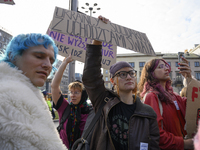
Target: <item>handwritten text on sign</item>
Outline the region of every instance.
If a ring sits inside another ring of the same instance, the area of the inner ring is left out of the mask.
[[[92,41],[86,38],[83,38],[76,36],[64,34],[57,32],[48,30],[48,35],[52,37],[56,43],[59,51],[59,54],[65,57],[66,57],[70,54],[71,54],[73,59],[83,62],[85,62],[86,48],[86,44],[91,42]],[[102,43],[102,67],[106,69],[109,69],[111,65],[115,63],[116,61],[116,49],[117,47],[110,44],[104,43]]]
[[[94,39],[115,45],[128,49],[138,52],[139,52],[151,55],[155,55],[155,53],[145,33],[143,33],[130,29],[115,24],[110,22],[107,24],[104,23],[100,20],[77,12],[64,9],[57,7],[55,9],[53,20],[50,28],[51,28],[52,31],[61,32],[61,33],[83,37],[91,39]]]
[[[191,82],[188,84],[187,89],[187,97],[186,114],[185,118],[186,120],[186,127],[187,133],[188,138],[193,138],[193,136],[196,131],[198,121],[200,118],[200,111],[199,113],[200,107],[200,82],[194,79],[191,79]]]

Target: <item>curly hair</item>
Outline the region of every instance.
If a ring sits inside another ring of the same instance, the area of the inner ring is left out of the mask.
[[[81,91],[82,92],[84,88],[83,84],[81,82],[75,81],[76,82],[71,82],[68,86],[69,90],[73,89],[77,89]]]
[[[171,80],[168,80],[165,85],[166,91],[164,89],[159,82],[159,81],[154,75],[154,71],[158,65],[160,61],[163,61],[169,68],[169,72],[171,72],[171,68],[169,64],[163,59],[153,59],[148,62],[147,62],[143,68],[141,75],[139,85],[138,83],[139,89],[138,87],[139,91],[140,97],[143,98],[146,92],[147,93],[148,91],[152,91],[157,94],[160,100],[165,102],[167,103],[171,103],[172,93],[173,93],[173,89],[171,85]]]
[[[55,60],[56,60],[58,52],[58,49],[53,40],[50,36],[46,35],[44,35],[37,33],[31,33],[29,34],[20,34],[15,37],[11,40],[7,46],[6,51],[5,49],[5,54],[2,55],[0,59],[0,62],[2,62],[2,61],[7,63],[12,67],[17,67],[12,63],[14,59],[15,61],[16,56],[21,56],[25,50],[26,50],[30,47],[42,45],[47,49],[48,49],[48,46],[52,46],[54,50],[54,54]],[[53,66],[53,70],[57,70],[54,68]],[[53,62],[56,63],[56,62],[57,61]]]

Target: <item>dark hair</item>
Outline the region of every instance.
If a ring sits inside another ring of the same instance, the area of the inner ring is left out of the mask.
[[[156,68],[161,60],[162,61],[169,67],[169,72],[171,72],[171,68],[169,64],[163,59],[153,59],[148,62],[147,62],[143,68],[140,79],[139,85],[139,91],[140,97],[144,97],[145,93],[149,92],[147,91],[152,91],[156,93],[161,101],[167,102],[165,103],[171,102],[171,98],[173,91],[173,89],[171,85],[171,80],[168,80],[166,83],[165,88],[166,86],[166,92],[164,89],[160,84],[158,79],[155,77],[153,73]]]

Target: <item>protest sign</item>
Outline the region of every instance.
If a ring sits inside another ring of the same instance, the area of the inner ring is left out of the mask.
[[[145,33],[138,32],[138,31],[127,28],[110,22],[107,24],[104,23],[100,20],[96,18],[82,14],[77,12],[64,9],[57,7],[55,9],[53,18],[52,23],[50,27],[52,31],[54,31],[65,34],[77,36],[86,38],[93,39],[114,45],[115,45],[131,50],[149,55],[155,55],[155,53]]]
[[[67,57],[70,53],[74,60],[79,60],[77,61],[85,62],[86,49],[86,45],[87,43],[90,44],[91,42],[91,40],[86,38],[83,38],[76,36],[65,34],[60,33],[55,31],[51,31],[50,28],[47,32],[48,35],[52,37],[57,45],[59,52],[59,54],[65,57]],[[102,68],[109,69],[111,65],[115,63],[116,61],[116,49],[117,47],[103,42],[102,45],[102,60],[101,65],[102,63]]]
[[[198,121],[200,118],[200,82],[194,79],[193,78],[189,84],[188,83],[187,90],[187,100],[186,111],[186,115],[185,120],[186,118],[186,123],[187,137],[189,138],[193,138],[197,130]]]

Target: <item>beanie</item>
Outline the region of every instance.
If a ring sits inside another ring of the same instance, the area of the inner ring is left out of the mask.
[[[118,70],[122,69],[123,68],[128,67],[133,68],[130,64],[124,61],[120,61],[114,64],[110,67],[110,78],[112,78]]]

